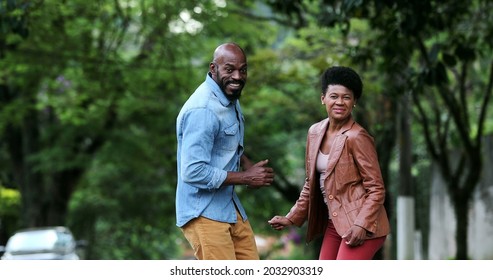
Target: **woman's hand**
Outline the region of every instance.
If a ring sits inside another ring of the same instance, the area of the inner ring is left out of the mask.
[[[289,219],[284,216],[275,216],[270,220],[268,222],[274,230],[281,230],[288,226],[294,225],[293,224]]]
[[[346,244],[353,247],[362,245],[364,242],[366,238],[366,233],[368,232],[364,228],[354,225],[342,236],[342,239],[344,239]]]

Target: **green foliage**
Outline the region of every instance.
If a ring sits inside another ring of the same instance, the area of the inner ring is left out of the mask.
[[[51,89],[38,104],[40,110],[47,107],[53,110],[67,132],[71,129],[87,136],[104,137],[104,143],[98,151],[82,163],[85,167],[85,174],[71,200],[67,222],[77,236],[89,241],[87,257],[91,259],[164,259],[179,258],[184,246],[181,233],[174,225],[174,197],[176,166],[175,118],[183,102],[204,78],[214,47],[223,41],[234,40],[249,49],[268,40],[269,36],[252,36],[255,25],[244,25],[240,29],[227,22],[239,22],[234,16],[219,16],[224,12],[211,6],[196,14],[192,12],[195,3],[190,2],[174,5],[165,1],[156,10],[163,9],[167,11],[164,23],[160,15],[144,9],[128,10],[137,13],[144,13],[145,17],[134,17],[129,14],[129,25],[136,24],[137,29],[122,36],[123,43],[105,56],[105,60],[79,61],[64,70],[63,83],[52,82]],[[76,163],[74,155],[62,159],[67,146],[61,143],[75,143],[68,135],[57,146],[44,149],[39,155],[32,157],[41,167],[56,171],[56,166],[48,162],[53,161],[60,164],[60,168],[67,167],[67,162]],[[185,16],[177,14],[187,11],[198,21],[209,18],[223,18],[221,22],[212,22],[197,33],[180,29],[188,24]],[[107,40],[111,29],[118,31],[119,26],[102,21],[92,26],[105,26],[104,34],[96,32],[102,39]],[[66,84],[70,84],[62,96],[58,93]],[[115,12],[109,5],[105,9],[105,14]],[[167,29],[166,25],[174,26],[176,34]],[[101,50],[91,48],[97,55]],[[97,17],[97,13],[92,12],[90,17]],[[224,36],[231,32],[230,39]],[[70,33],[82,37],[87,35]],[[140,20],[147,22],[140,26]],[[60,133],[53,130],[55,136]]]
[[[20,208],[20,194],[18,191],[10,189],[5,188],[0,185],[0,218],[8,216],[17,216],[19,212]]]
[[[21,207],[21,194],[17,190],[6,188],[0,184],[0,245],[5,245],[5,243],[8,239],[15,231],[19,229],[19,219]]]
[[[82,237],[88,241],[88,247],[85,258],[92,259],[138,260],[159,259],[174,259],[180,255],[181,246],[179,246],[179,233],[176,227],[170,227],[165,215],[152,215],[156,213],[171,213],[172,209],[167,209],[162,205],[165,201],[160,194],[148,195],[138,194],[133,198],[125,197],[121,194],[105,194],[87,190],[88,191],[80,191],[72,201],[72,210],[68,224]],[[127,190],[128,195],[133,193]]]

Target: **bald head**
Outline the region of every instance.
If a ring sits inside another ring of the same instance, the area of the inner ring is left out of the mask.
[[[241,96],[241,92],[247,80],[247,61],[245,53],[241,47],[234,43],[226,43],[217,47],[213,55],[213,60],[208,67],[212,78],[219,86],[228,99],[232,100],[237,99]]]
[[[213,62],[218,63],[226,57],[233,57],[236,59],[242,59],[246,62],[246,56],[243,50],[240,46],[235,43],[224,43],[216,48],[213,55]]]

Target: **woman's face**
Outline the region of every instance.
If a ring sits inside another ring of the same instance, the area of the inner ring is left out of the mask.
[[[354,96],[352,91],[345,87],[341,85],[329,85],[325,93],[321,97],[322,104],[325,104],[326,110],[328,114],[329,120],[337,122],[346,120],[351,114],[352,110],[356,103]]]

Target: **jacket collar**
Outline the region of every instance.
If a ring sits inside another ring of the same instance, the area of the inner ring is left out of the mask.
[[[331,149],[329,153],[329,159],[328,166],[326,174],[330,174],[333,170],[340,156],[345,144],[347,137],[346,132],[351,129],[355,122],[350,115],[350,118],[346,124],[342,127],[336,136],[331,146]],[[315,172],[316,166],[316,159],[323,139],[327,130],[329,123],[329,117],[319,122],[318,126],[310,133],[308,137],[310,142],[310,149],[308,152],[309,159],[311,163],[311,173]]]

